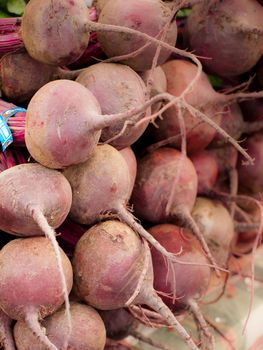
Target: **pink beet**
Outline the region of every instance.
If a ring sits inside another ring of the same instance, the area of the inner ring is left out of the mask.
[[[153,37],[157,36],[167,23],[171,16],[171,11],[169,7],[161,1],[157,0],[147,1],[149,0],[130,0],[124,7],[122,0],[115,0],[113,1],[108,1],[102,9],[98,19],[98,23],[105,24],[118,25],[138,30]],[[131,54],[128,59],[123,58],[122,63],[127,64],[137,71],[144,71],[151,68],[153,58],[156,51],[156,46],[151,44],[144,39],[135,36],[131,34],[115,33],[104,31],[99,33],[98,38],[102,48],[109,57],[122,56]],[[175,46],[177,35],[177,30],[176,21],[173,19],[169,26],[167,34],[164,41],[172,46]],[[170,55],[170,51],[162,49],[158,59],[157,65],[164,63]],[[145,45],[147,46],[140,52],[133,56],[133,52],[143,47]]]
[[[210,268],[205,266],[206,260],[202,253],[202,249],[191,232],[174,225],[166,224],[154,226],[150,230],[151,234],[163,245],[174,252],[182,251],[178,257],[181,262],[192,262],[192,265],[183,265],[174,263],[172,271],[168,269],[160,254],[154,249],[151,250],[154,274],[154,286],[155,290],[159,291],[161,296],[164,301],[174,313],[179,313],[188,308],[196,319],[201,331],[202,341],[204,347],[206,343],[206,349],[215,349],[215,341],[213,337],[198,305],[198,301],[204,296],[207,291],[210,279]],[[204,264],[203,266],[197,265]]]
[[[74,350],[103,350],[106,340],[106,330],[103,322],[97,311],[91,307],[80,303],[71,303],[70,307],[72,320],[72,330],[67,349]],[[63,349],[64,340],[67,334],[67,321],[65,315],[65,308],[63,307],[45,319],[41,323],[46,332],[47,336],[54,345],[59,349]],[[38,338],[33,334],[31,329],[27,325],[25,321],[19,319],[14,328],[14,334],[17,350],[26,350],[30,349],[46,350],[46,347],[40,343]]]
[[[200,152],[196,153],[190,157],[191,161],[192,161],[197,173],[198,181],[198,191],[197,189],[198,194],[203,194],[207,193],[212,190],[217,180],[218,172],[218,165],[216,161],[216,158],[210,153],[205,150]]]
[[[146,88],[144,83],[138,74],[129,67],[124,65],[111,63],[98,63],[85,69],[78,77],[76,81],[84,86],[94,94],[100,105],[102,114],[112,114],[124,112],[133,109],[146,102]],[[121,149],[129,146],[135,142],[142,134],[149,123],[147,122],[142,123],[138,128],[133,125],[127,125],[122,133],[125,121],[121,121],[102,130],[101,140],[110,144],[118,149]],[[137,122],[145,116],[145,113],[141,113],[133,116],[130,120],[132,122]]]
[[[129,169],[130,181],[130,195],[131,195],[134,185],[136,177],[137,171],[137,161],[135,155],[133,151],[130,147],[128,147],[121,150],[120,151],[121,154],[124,158],[127,164]]]
[[[16,350],[16,349],[13,337],[12,326],[12,319],[6,315],[4,311],[1,308],[0,311],[0,345],[6,350]]]
[[[204,249],[212,263],[214,263],[214,259],[198,227],[190,214],[195,202],[197,194],[197,185],[198,181],[196,171],[193,164],[190,159],[186,157],[177,150],[170,148],[160,148],[138,161],[138,165],[137,176],[131,201],[134,207],[135,213],[139,218],[154,223],[159,223],[176,222],[180,221],[191,228],[201,242]]]
[[[175,327],[179,334],[189,346],[189,348],[197,350],[198,349],[191,338],[183,328],[169,309],[161,300],[157,295],[153,288],[153,275],[151,258],[148,246],[142,242],[138,236],[126,225],[117,221],[107,221],[93,227],[86,232],[78,242],[74,253],[73,264],[76,288],[80,298],[91,305],[102,310],[110,310],[123,307],[132,304],[146,304],[162,315],[169,325]]]
[[[46,168],[38,164],[29,164],[16,165],[8,170],[3,171],[0,175],[0,188],[2,196],[2,200],[0,206],[0,229],[9,233],[22,237],[46,235],[50,241],[56,257],[56,263],[57,273],[61,276],[59,280],[63,287],[63,296],[66,304],[69,323],[68,287],[65,274],[62,267],[62,260],[54,229],[58,227],[65,219],[69,212],[72,200],[72,193],[70,185],[64,176],[57,171]]]
[[[231,253],[231,245],[235,239],[234,223],[229,212],[223,205],[220,201],[212,200],[202,197],[198,197],[196,201],[195,205],[191,213],[193,217],[203,234],[209,247],[219,266],[227,266],[228,259]]]
[[[126,162],[121,153],[109,145],[99,145],[90,159],[83,163],[66,168],[63,173],[68,180],[71,186],[73,194],[72,205],[70,211],[70,217],[74,220],[81,224],[90,225],[94,224],[103,219],[116,216],[132,228],[136,232],[146,239],[160,251],[168,261],[173,260],[175,257],[165,250],[152,237],[135,219],[131,213],[126,208],[130,195],[130,179],[129,170]]]
[[[209,58],[201,60],[206,69],[221,76],[225,77],[239,75],[248,71],[254,66],[263,54],[263,24],[262,19],[263,13],[263,9],[257,0],[228,0],[220,1],[216,0],[210,2],[210,6],[205,2],[194,5],[187,21],[187,35],[190,46],[197,55]]]
[[[63,291],[64,287],[61,283],[60,273],[57,268],[57,258],[52,245],[48,239],[44,237],[33,237],[31,238],[17,239],[10,242],[0,251],[0,268],[1,272],[0,287],[0,306],[5,312],[10,317],[17,320],[24,320],[28,326],[37,336],[41,343],[45,344],[48,349],[57,350],[56,346],[51,343],[42,330],[38,321],[40,319],[55,312],[64,303],[64,295]],[[68,291],[71,289],[73,280],[72,272],[72,268],[69,260],[61,249],[60,254]]]
[[[263,183],[261,173],[261,169],[263,165],[263,133],[256,133],[245,140],[242,145],[246,148],[249,154],[255,159],[255,163],[253,165],[249,164],[243,164],[244,158],[239,156],[238,167],[237,166],[238,171],[240,189],[247,191],[255,196],[260,196],[263,190]]]
[[[185,99],[188,104],[200,110],[215,122],[220,124],[221,118],[220,112],[222,111],[221,96],[215,92],[205,74],[202,74],[190,92],[186,94]],[[205,122],[201,122],[196,116],[194,112],[190,113],[185,107],[182,111],[182,115],[185,123],[186,131],[187,151],[190,153],[195,153],[205,148],[212,140],[216,134],[216,130]],[[167,92],[173,96],[178,96],[182,93],[196,76],[197,68],[195,65],[185,60],[180,60],[176,59],[165,63],[162,67],[165,73],[167,80]],[[178,109],[180,106],[176,105],[166,110],[163,114],[163,119],[155,121],[159,128],[151,127],[151,136],[157,141],[164,140],[172,136],[180,135],[181,133],[178,115]],[[177,137],[179,138],[170,144],[179,149],[181,145],[181,137]]]
[[[48,1],[31,0],[26,6],[22,20],[21,28],[23,41],[27,50],[31,57],[44,63],[61,66],[69,64],[77,60],[82,54],[86,48],[88,43],[90,34],[85,25],[89,15],[86,5],[84,0]]]
[[[25,50],[18,51],[7,54],[1,58],[0,65],[0,69],[1,91],[6,98],[17,103],[28,102],[39,89],[41,87],[52,80],[59,79],[75,79],[80,72],[78,71],[71,71],[39,62],[30,57]]]

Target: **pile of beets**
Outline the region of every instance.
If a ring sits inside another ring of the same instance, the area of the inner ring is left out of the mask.
[[[172,0],[96,0],[89,9],[85,0],[29,0],[22,18],[0,19],[0,79],[1,83],[0,118],[0,139],[2,146],[0,157],[0,226],[1,233],[0,268],[0,341],[4,350],[95,350],[128,348],[125,338],[130,335],[160,349],[168,349],[164,344],[158,344],[140,332],[140,324],[149,327],[171,327],[191,350],[215,350],[215,332],[198,306],[216,285],[220,285],[223,294],[234,266],[245,255],[251,258],[250,278],[254,278],[253,256],[261,243],[263,222],[263,5],[261,0]],[[193,314],[199,336],[196,340],[180,323],[185,314]]]

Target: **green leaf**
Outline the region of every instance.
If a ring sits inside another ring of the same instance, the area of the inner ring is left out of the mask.
[[[7,0],[0,0],[0,8],[6,10],[6,6]]]
[[[7,12],[0,10],[0,18],[4,18],[11,17],[10,14],[7,13]]]
[[[213,87],[218,88],[222,87],[222,86],[224,82],[225,81],[221,78],[217,76],[208,74],[208,76],[207,74],[209,80]]]
[[[187,8],[179,10],[177,14],[176,15],[177,18],[183,18],[188,17],[191,11],[191,9]]]
[[[23,0],[8,0],[7,3],[7,9],[9,12],[19,16],[23,14],[24,9],[26,5],[25,1]]]

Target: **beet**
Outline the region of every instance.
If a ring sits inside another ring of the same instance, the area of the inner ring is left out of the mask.
[[[60,78],[69,79],[75,79],[79,73],[79,71],[71,71],[46,64],[37,61],[30,57],[25,50],[20,50],[20,51],[7,54],[1,58],[0,65],[0,70],[1,90],[6,98],[17,103],[28,102],[39,89],[41,87],[50,81]]]
[[[138,162],[137,176],[131,201],[134,207],[135,213],[139,218],[153,223],[182,222],[191,228],[197,236],[200,241],[211,262],[214,263],[214,260],[200,231],[190,213],[195,203],[197,192],[197,175],[193,164],[190,159],[184,156],[177,150],[170,148],[161,148],[141,158]]]
[[[198,179],[198,186],[197,193],[200,194],[204,194],[209,192],[213,189],[215,184],[217,180],[218,172],[218,165],[216,161],[216,159],[212,154],[205,150],[192,155],[190,158],[193,163],[194,167],[195,167]]]
[[[142,105],[146,102],[146,88],[144,83],[138,74],[129,67],[124,65],[111,63],[98,63],[87,68],[79,75],[76,81],[84,86],[94,94],[100,105],[102,114],[112,114],[124,112],[136,108],[137,106]],[[140,137],[146,128],[149,122],[146,122],[137,127],[133,125],[127,125],[122,133],[125,121],[121,121],[102,130],[101,141],[109,143],[118,149],[122,149],[131,145]],[[132,122],[137,122],[145,116],[145,112],[138,115],[134,115],[130,120]]]
[[[262,20],[263,14],[263,7],[255,0],[227,0],[221,1],[215,0],[209,5],[205,2],[194,5],[192,10],[187,20],[187,25],[186,29],[187,35],[187,40],[196,54],[210,59],[200,59],[207,70],[224,77],[234,76],[242,74],[250,70],[257,62],[263,54],[263,24]]]
[[[1,274],[0,285],[0,306],[9,317],[18,320],[24,320],[28,326],[39,338],[40,342],[46,345],[47,349],[58,350],[46,336],[40,326],[38,320],[55,312],[64,303],[64,287],[61,281],[61,274],[57,267],[57,257],[54,251],[53,246],[47,238],[43,237],[32,237],[30,238],[16,239],[4,246],[0,252],[0,270]],[[71,290],[73,280],[71,263],[62,250],[59,251],[68,292]]]
[[[222,103],[220,94],[216,93],[212,87],[206,75],[203,72],[195,85],[185,97],[185,102],[201,111],[216,123],[220,125],[221,117]],[[186,133],[187,149],[188,153],[192,153],[197,152],[205,148],[212,140],[216,133],[215,128],[200,120],[194,113],[185,108],[181,109],[186,129]],[[167,92],[173,96],[180,96],[193,80],[196,76],[197,70],[195,65],[185,60],[176,59],[165,63],[162,67],[165,73],[167,80]],[[163,119],[155,122],[159,128],[151,127],[150,132],[151,137],[156,141],[164,140],[170,137],[181,133],[178,115],[178,108],[181,108],[179,104],[167,109],[163,114]],[[181,137],[177,138],[179,139],[169,144],[177,148],[181,147]]]
[[[122,0],[115,0],[113,1],[108,1],[102,9],[98,19],[98,23],[105,24],[118,25],[129,28],[135,29],[147,34],[152,37],[156,37],[167,23],[171,16],[171,9],[161,1],[157,0],[147,1],[149,0],[129,0],[124,7]],[[111,57],[129,55],[127,59],[123,58],[122,63],[126,64],[138,71],[144,71],[151,68],[153,58],[156,51],[156,46],[152,45],[143,38],[134,36],[133,34],[115,33],[104,31],[98,33],[98,39],[107,56]],[[176,22],[174,19],[169,26],[168,32],[164,41],[172,46],[175,46],[177,35],[177,29]],[[162,49],[159,56],[157,65],[164,63],[170,55],[170,51]],[[130,54],[146,45],[138,54],[134,55]]]
[[[248,153],[255,159],[255,163],[253,165],[249,164],[243,164],[244,159],[243,157],[239,157],[237,169],[238,169],[239,182],[240,188],[247,192],[252,194],[254,196],[260,196],[260,194],[263,190],[263,184],[261,174],[261,170],[263,162],[263,133],[257,133],[247,138],[243,143],[242,146],[246,148]]]
[[[136,177],[137,171],[137,161],[135,155],[133,151],[130,147],[129,147],[122,149],[120,152],[127,164],[129,170],[130,180],[130,197],[133,190],[134,185]]]
[[[181,251],[177,258],[182,262],[194,263],[188,265],[179,265],[174,262],[173,270],[169,270],[158,251],[153,248],[151,251],[153,264],[154,278],[154,286],[155,290],[159,291],[162,298],[173,312],[178,313],[182,310],[188,309],[192,312],[199,324],[201,331],[201,336],[205,336],[202,340],[202,345],[205,346],[204,342],[209,343],[209,349],[215,349],[215,342],[214,338],[210,332],[204,317],[198,305],[197,301],[201,299],[207,291],[210,279],[210,268],[205,265],[206,261],[206,257],[202,254],[202,250],[196,238],[188,231],[174,225],[164,224],[155,226],[150,229],[151,234],[164,246],[175,253]],[[202,266],[193,264],[203,264]]]
[[[125,309],[123,308],[119,308],[121,309],[107,310],[109,311],[104,310],[100,310],[99,313],[102,318],[105,325],[107,337],[114,340],[120,340],[125,338],[130,335],[130,331],[136,322],[132,315]]]
[[[153,288],[153,277],[151,257],[147,243],[143,244],[139,237],[126,225],[117,221],[106,221],[91,228],[82,236],[76,246],[73,259],[73,264],[75,284],[79,297],[86,302],[95,307],[102,310],[110,310],[119,308],[133,304],[146,304],[162,315],[168,324],[176,328],[179,334],[189,346],[189,348],[197,350],[198,349],[191,338],[183,328],[169,309],[161,300],[157,295]]]
[[[127,164],[120,152],[109,145],[98,145],[92,157],[84,163],[68,167],[63,173],[71,185],[73,195],[72,204],[70,211],[70,217],[74,220],[81,224],[92,225],[105,218],[117,216],[134,230],[156,247],[169,261],[176,258],[165,250],[152,237],[135,219],[132,214],[128,211],[126,207],[130,194],[130,177]]]
[[[106,333],[104,324],[97,311],[91,307],[80,303],[71,303],[70,307],[72,320],[72,330],[67,349],[78,350],[103,350],[106,340]],[[62,349],[67,332],[67,326],[64,306],[53,314],[42,321],[42,326],[44,327],[47,336],[50,340],[58,349]],[[14,327],[14,334],[16,345],[18,350],[26,350],[30,349],[46,350],[46,347],[42,345],[23,320],[19,320]]]
[[[89,13],[84,0],[46,0],[42,1],[36,0],[30,0],[26,7],[23,15],[21,29],[23,42],[30,56],[44,63],[60,66],[67,65],[77,60],[82,54],[86,48],[88,43],[90,34],[85,25],[89,17]]]
[[[201,197],[197,197],[195,205],[191,213],[195,221],[199,227],[202,232],[211,251],[215,259],[219,266],[226,266],[231,252],[232,244],[236,237],[234,229],[234,223],[229,212],[223,205],[220,201],[212,200]]]
[[[154,289],[165,294],[160,296],[173,312],[179,314],[182,309],[187,309],[189,306],[188,301],[193,298],[197,300],[204,296],[207,290],[210,278],[210,268],[204,264],[208,262],[201,250],[199,243],[190,231],[174,225],[168,224],[161,224],[151,227],[149,230],[154,237],[163,245],[175,253],[182,251],[178,256],[181,261],[188,262],[197,262],[204,265],[180,265],[174,263],[174,271],[167,272],[167,267],[163,262],[161,255],[153,247],[151,250],[154,272]],[[175,299],[173,300],[174,287],[175,289]]]
[[[12,332],[12,319],[7,316],[4,312],[4,311],[0,309],[0,343],[1,347],[3,346],[5,350],[16,350]]]
[[[56,240],[56,233],[53,229],[58,227],[65,219],[69,212],[72,200],[72,192],[69,184],[65,177],[57,171],[46,168],[38,164],[21,164],[4,171],[0,175],[0,189],[2,197],[0,205],[0,229],[9,233],[22,237],[46,235],[52,245],[57,262],[56,267],[60,276],[60,280],[63,286],[63,295],[67,308],[68,319],[70,324],[68,293],[68,286],[66,282],[66,277],[63,271],[61,258],[58,244]]]

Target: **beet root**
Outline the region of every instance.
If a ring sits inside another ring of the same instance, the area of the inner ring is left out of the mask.
[[[174,105],[163,113],[163,119],[156,121],[158,128],[154,127],[150,127],[150,135],[157,141],[164,140],[173,136],[180,135],[181,131],[178,115],[178,108],[180,108],[185,122],[186,132],[187,149],[188,153],[194,153],[203,150],[212,140],[216,133],[215,128],[200,120],[195,113],[190,111],[186,108],[182,108],[178,105]],[[190,92],[186,94],[185,99],[187,104],[203,112],[208,117],[218,124],[220,123],[221,119],[220,113],[222,108],[219,102],[220,98],[219,94],[215,92],[206,75],[203,72]],[[193,64],[185,60],[174,59],[169,61],[162,66],[167,79],[167,92],[173,96],[180,96],[194,79],[198,68]],[[178,149],[181,145],[182,135],[170,144]]]
[[[159,0],[150,1],[144,0],[130,0],[124,7],[122,0],[108,1],[101,11],[98,22],[104,24],[118,25],[129,28],[135,29],[152,37],[159,35],[161,31],[167,23],[171,15],[171,9]],[[113,33],[105,31],[98,34],[98,39],[105,53],[110,57],[128,55],[142,48],[137,54],[126,59],[123,58],[122,63],[126,64],[138,71],[144,71],[151,68],[153,59],[156,51],[156,46],[143,38],[137,37],[131,34],[121,33]],[[165,40],[165,42],[170,44],[171,46],[175,46],[177,35],[176,21],[173,20],[170,24]],[[157,65],[161,64],[167,60],[171,52],[168,50],[162,49],[159,56]],[[151,15],[145,16],[145,12]]]
[[[0,268],[1,272],[0,289],[0,306],[5,312],[10,317],[17,320],[24,320],[28,326],[37,336],[42,343],[47,345],[47,349],[58,350],[48,339],[42,331],[38,320],[56,311],[64,303],[64,295],[63,291],[64,287],[61,283],[61,275],[57,268],[57,258],[52,245],[48,239],[44,237],[34,237],[32,238],[17,239],[8,243],[0,252]],[[73,279],[72,268],[69,260],[62,250],[60,250],[62,265],[68,291],[72,289]]]
[[[204,296],[208,288],[210,277],[210,268],[205,266],[206,258],[203,254],[201,246],[192,233],[174,225],[166,224],[151,227],[149,231],[160,243],[168,249],[174,252],[181,250],[181,254],[178,256],[178,260],[202,264],[203,266],[193,264],[185,266],[174,263],[173,270],[169,270],[162,257],[154,248],[151,250],[154,274],[154,289],[160,292],[161,297],[164,301],[175,314],[185,309],[190,309],[199,323],[203,339],[208,345],[205,349],[215,349],[215,342],[214,338],[208,329],[208,326],[196,302]]]
[[[109,115],[126,111],[131,110],[146,102],[146,88],[144,83],[138,74],[129,67],[124,65],[111,63],[98,63],[87,68],[79,75],[76,81],[84,86],[94,94],[100,105],[102,114]],[[149,122],[146,122],[137,127],[133,125],[145,116],[145,113],[141,113],[128,120],[133,123],[130,125],[124,125],[125,121],[121,121],[102,130],[101,141],[109,143],[117,149],[122,149],[131,145],[140,137],[145,130]]]
[[[256,133],[246,139],[242,145],[246,148],[249,154],[255,159],[255,163],[247,165],[248,164],[243,164],[244,159],[241,155],[238,160],[238,164],[237,167],[239,179],[239,184],[240,190],[261,198],[260,194],[263,190],[263,183],[261,174],[261,170],[263,162],[263,133]]]
[[[100,107],[94,95],[81,85],[75,82],[64,80],[56,80],[45,85],[34,95],[29,104],[26,116],[26,124],[25,137],[26,145],[30,153],[35,160],[47,167],[54,168],[62,168],[85,161],[92,153],[100,137],[100,131],[95,130],[94,119],[101,114]]]
[[[153,248],[151,250],[153,262],[154,274],[154,286],[155,290],[165,293],[168,297],[160,295],[162,298],[172,311],[179,314],[181,310],[189,307],[188,301],[193,298],[197,300],[204,296],[206,292],[210,278],[210,268],[204,264],[207,262],[206,258],[203,254],[199,243],[190,231],[174,225],[168,224],[162,224],[151,227],[149,230],[154,237],[162,244],[175,253],[181,250],[182,251],[178,258],[188,262],[198,262],[203,263],[204,266],[192,265],[178,265],[174,262],[174,271],[167,271],[167,267],[163,262],[161,255]],[[175,288],[175,298],[173,298],[174,290]]]
[[[191,214],[205,237],[207,243],[210,248],[212,253],[216,260],[219,266],[226,266],[230,255],[231,255],[231,245],[235,238],[234,223],[229,212],[223,205],[221,202],[201,197],[198,197],[195,204]]]
[[[192,155],[190,158],[194,165],[197,173],[198,179],[198,194],[204,194],[209,192],[213,189],[217,179],[218,173],[218,165],[214,156],[205,150]]]
[[[105,325],[107,337],[114,340],[120,340],[126,338],[130,333],[131,328],[133,328],[134,324],[136,322],[133,316],[124,308],[119,308],[121,309],[108,310],[108,311],[104,310],[100,310],[99,313],[102,318]]]
[[[89,16],[88,10],[84,0],[69,0],[65,1],[57,0],[56,1],[50,0],[32,0],[26,6],[22,20],[21,31],[22,29],[22,38],[25,46],[29,54],[37,60],[48,64],[60,66],[67,65],[77,60],[86,49],[89,39],[89,31],[86,29],[85,24]]]
[[[69,212],[72,200],[72,193],[70,185],[64,176],[57,171],[46,168],[38,164],[21,164],[4,171],[0,175],[0,189],[3,196],[0,206],[0,211],[1,215],[0,224],[1,229],[12,234],[24,237],[40,235],[46,235],[52,244],[57,261],[57,267],[60,275],[60,279],[63,286],[63,293],[66,306],[69,324],[70,325],[69,303],[68,298],[68,291],[66,277],[63,271],[61,256],[58,244],[55,237],[56,235],[54,228],[59,227],[65,219]]]
[[[197,55],[210,58],[211,59],[200,59],[206,69],[221,76],[229,77],[239,75],[248,71],[255,65],[262,55],[263,51],[263,22],[262,24],[263,8],[256,0],[229,0],[227,1],[213,1],[209,7],[206,2],[194,5],[187,21],[187,39],[191,47]]]
[[[130,147],[128,147],[121,150],[120,151],[121,154],[124,158],[128,166],[130,178],[130,197],[133,190],[134,185],[136,177],[137,171],[137,161],[135,155],[133,151]]]
[[[134,207],[135,213],[139,218],[154,223],[177,222],[181,222],[189,227],[196,235],[200,241],[205,252],[214,266],[217,265],[207,245],[203,236],[192,217],[190,213],[194,205],[197,194],[197,185],[198,181],[196,171],[193,164],[190,159],[186,157],[180,152],[171,148],[160,148],[138,161],[137,176],[131,201]]]
[[[76,289],[80,298],[91,305],[102,310],[110,310],[123,307],[132,304],[146,304],[162,315],[169,324],[175,327],[179,334],[189,346],[189,348],[197,350],[197,347],[169,309],[161,300],[154,291],[152,284],[153,280],[151,256],[147,244],[143,244],[139,237],[126,225],[117,221],[107,221],[91,228],[82,236],[76,246],[73,259],[73,265]]]
[[[69,184],[65,177],[57,171],[46,168],[38,164],[21,164],[4,171],[0,175],[0,187],[3,198],[0,205],[0,226],[3,231],[11,233],[18,236],[32,236],[44,234],[35,219],[35,213],[40,210],[50,226],[56,228],[62,224],[69,212],[71,206],[72,196],[72,192]]]
[[[4,311],[0,309],[0,346],[1,346],[6,350],[16,350],[12,332],[12,319],[7,316],[4,312]]]
[[[80,303],[71,303],[70,307],[72,320],[72,330],[67,349],[76,350],[103,350],[106,340],[106,330],[103,322],[97,311],[91,307]],[[58,349],[62,349],[67,332],[67,326],[64,306],[53,314],[42,321],[42,325],[45,329],[47,336],[50,340]],[[21,320],[18,320],[14,328],[14,334],[16,345],[18,350],[28,350],[29,347],[40,350],[46,350],[46,346],[41,346],[37,338],[27,326],[25,322]]]
[[[1,90],[4,96],[9,100],[17,103],[28,102],[40,88],[50,81],[57,79],[75,79],[81,71],[72,71],[42,63],[34,59],[24,50],[20,50],[17,52],[12,52],[5,55],[1,58],[0,65],[0,70]]]
[[[84,163],[83,163],[66,168],[63,173],[71,185],[73,193],[72,205],[70,211],[71,218],[81,224],[91,225],[105,218],[117,216],[124,222],[130,226],[133,230],[137,232],[160,251],[169,261],[177,258],[168,252],[135,220],[133,216],[126,208],[127,203],[130,195],[130,179],[128,167],[122,155],[116,149],[109,145],[98,145],[92,157]]]

